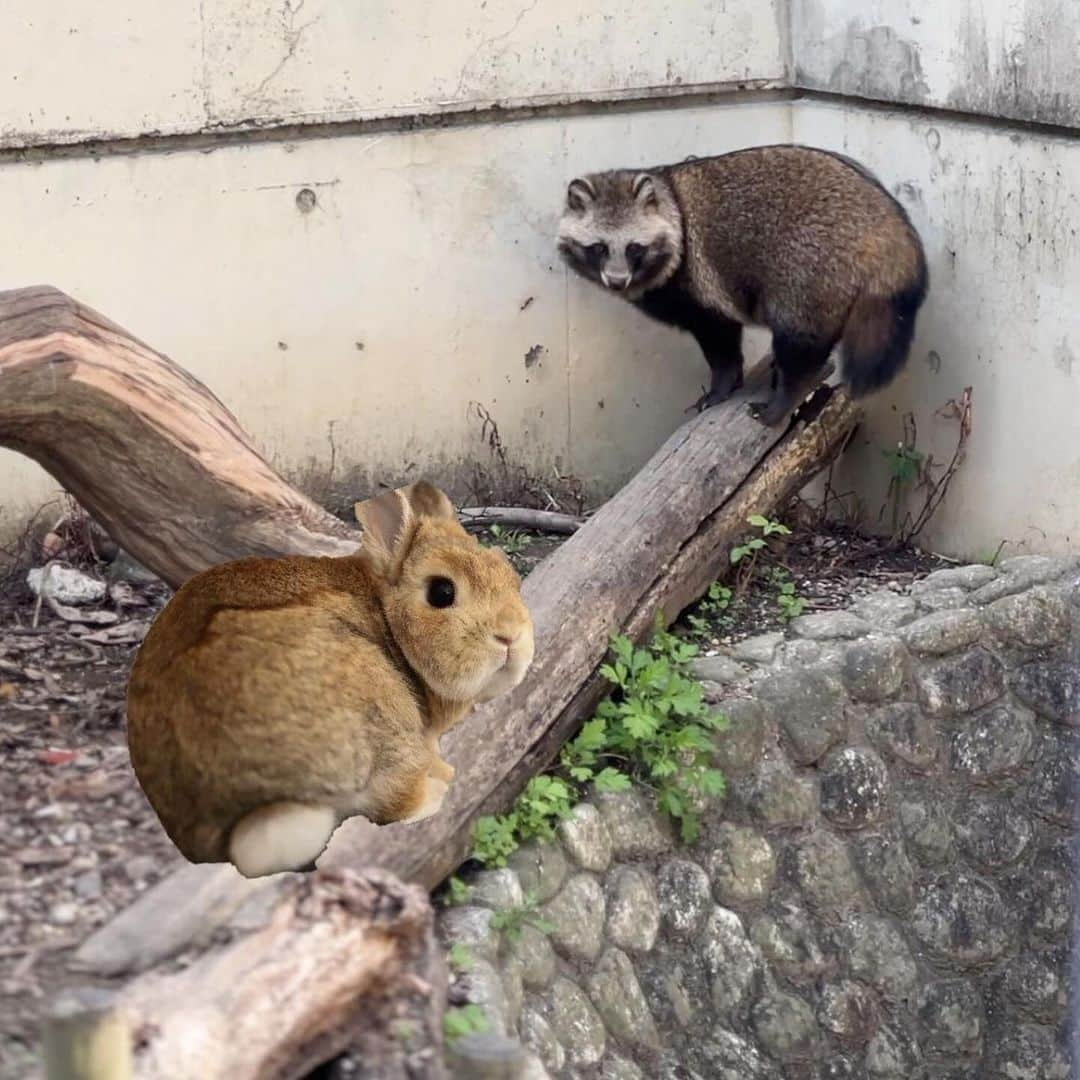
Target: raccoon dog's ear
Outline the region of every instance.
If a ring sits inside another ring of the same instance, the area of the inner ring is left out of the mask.
[[[635,176],[632,187],[632,192],[634,199],[646,207],[658,207],[658,200],[654,180],[648,173],[641,172]]]
[[[575,179],[568,185],[567,196],[567,204],[570,209],[579,212],[584,212],[590,203],[596,199],[596,192],[590,181],[585,177]]]

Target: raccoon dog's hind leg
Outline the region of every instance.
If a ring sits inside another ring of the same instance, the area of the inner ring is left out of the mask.
[[[753,402],[750,406],[751,413],[766,426],[774,426],[780,423],[802,399],[816,380],[820,378],[827,365],[834,343],[823,343],[813,339],[777,331],[773,338],[772,394],[768,402]]]
[[[726,399],[743,385],[742,325],[737,321],[711,315],[702,315],[702,320],[691,327],[691,332],[700,345],[710,369],[710,388],[686,410],[699,412]]]

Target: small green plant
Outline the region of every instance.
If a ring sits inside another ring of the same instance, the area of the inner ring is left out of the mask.
[[[790,535],[791,530],[780,522],[769,519],[761,515],[751,515],[747,520],[748,524],[759,530],[760,535],[752,537],[744,543],[732,548],[729,555],[730,561],[734,566],[749,557],[756,557],[759,552],[767,546],[768,539],[775,535]]]
[[[473,958],[471,950],[464,943],[458,942],[451,946],[448,955],[448,963],[452,970],[458,973],[466,973],[473,968]]]
[[[521,843],[531,838],[552,839],[558,821],[567,816],[577,800],[577,792],[564,778],[551,775],[541,775],[531,779],[507,814],[481,817],[474,824],[472,857],[490,867],[504,867],[507,858]]]
[[[894,539],[899,537],[901,532],[901,511],[904,499],[911,485],[919,479],[926,457],[923,453],[915,448],[913,444],[899,442],[895,448],[882,451],[889,474],[888,497],[891,503],[892,513],[891,529]]]
[[[493,524],[488,528],[497,545],[511,556],[519,554],[528,546],[530,539],[527,534],[519,530],[508,530],[499,524]]]
[[[655,793],[658,809],[679,823],[682,839],[692,843],[699,831],[698,797],[723,794],[723,775],[709,764],[713,735],[726,727],[726,719],[705,705],[701,684],[687,675],[686,667],[697,654],[698,647],[664,630],[658,615],[657,629],[648,647],[638,647],[624,635],[611,639],[611,663],[601,666],[600,673],[615,689],[575,738],[563,746],[556,774],[533,778],[507,814],[480,818],[474,825],[471,856],[488,866],[502,866],[519,843],[532,837],[551,838],[558,821],[567,816],[580,799],[582,786],[591,782],[601,792],[627,790],[635,780]]]
[[[441,901],[445,906],[457,906],[467,903],[472,893],[472,887],[468,885],[458,876],[454,875],[448,879],[445,883]]]
[[[481,1007],[476,1004],[467,1004],[463,1006],[449,1008],[444,1015],[443,1022],[444,1036],[448,1042],[452,1042],[466,1035],[485,1032],[489,1029],[489,1022]]]
[[[725,621],[725,614],[731,605],[733,593],[731,589],[717,581],[710,586],[705,596],[697,603],[695,613],[687,616],[686,621],[695,637],[708,638],[712,628],[711,624]]]
[[[795,582],[791,578],[787,571],[779,567],[774,569],[772,579],[776,592],[776,599],[781,617],[785,621],[789,621],[801,615],[804,611],[807,605],[806,599],[798,595]]]
[[[489,924],[492,929],[501,931],[510,942],[515,943],[520,940],[523,929],[527,924],[543,934],[551,933],[554,924],[542,918],[538,910],[535,893],[527,893],[521,905],[495,912],[491,917]]]

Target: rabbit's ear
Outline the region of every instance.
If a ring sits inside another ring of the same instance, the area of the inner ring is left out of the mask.
[[[370,499],[355,504],[354,513],[363,530],[363,549],[386,571],[399,563],[407,548],[413,532],[415,518],[411,505],[401,489],[386,492]]]
[[[455,520],[456,514],[450,499],[439,489],[427,481],[417,481],[402,490],[417,517],[441,518]]]

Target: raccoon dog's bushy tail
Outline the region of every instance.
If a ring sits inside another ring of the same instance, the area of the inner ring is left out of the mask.
[[[925,297],[928,288],[924,272],[916,282],[887,297],[864,295],[857,299],[846,322],[842,337],[843,375],[853,397],[862,397],[889,384],[901,370],[907,358],[914,333],[917,312]]]

